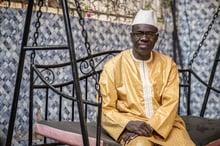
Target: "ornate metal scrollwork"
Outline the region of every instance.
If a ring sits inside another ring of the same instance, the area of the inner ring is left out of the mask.
[[[80,63],[79,67],[82,74],[88,74],[92,72],[93,71],[91,66],[90,65],[89,60],[84,60]]]
[[[48,83],[53,84],[55,81],[55,74],[53,70],[48,68],[40,70],[40,72],[41,74]],[[34,80],[35,83],[39,77],[37,76]]]

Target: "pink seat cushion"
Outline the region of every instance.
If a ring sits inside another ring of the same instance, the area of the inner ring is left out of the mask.
[[[207,146],[220,146],[220,139],[216,139],[218,140],[215,140],[206,145]]]
[[[83,146],[83,144],[81,132],[81,127],[79,122],[61,121],[41,121],[35,125],[35,133],[57,141],[61,143],[70,145],[75,146]],[[114,140],[102,129],[101,130],[101,137],[100,146],[119,146],[121,145]],[[97,125],[94,123],[87,123],[87,126],[89,138],[89,142],[90,146],[95,146],[96,144],[96,137]]]
[[[80,125],[75,125],[75,123],[73,122],[56,122],[49,125],[48,125],[45,123],[39,123],[35,125],[35,130],[36,134],[38,134],[46,137],[49,138],[53,139],[62,143],[67,144],[73,146],[83,146],[82,135],[78,133],[80,133]],[[89,140],[90,146],[95,146],[96,144],[96,138],[94,137],[89,137]],[[101,146],[103,145],[103,141],[101,141]],[[73,131],[77,131],[78,132],[73,132]],[[78,127],[73,127],[76,126]]]

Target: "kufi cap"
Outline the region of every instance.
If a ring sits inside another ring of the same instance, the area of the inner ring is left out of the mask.
[[[132,25],[139,24],[147,24],[152,25],[156,27],[157,27],[157,20],[156,15],[153,10],[141,10],[143,9],[139,10],[134,18]]]

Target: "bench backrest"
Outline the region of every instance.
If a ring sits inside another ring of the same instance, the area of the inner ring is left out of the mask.
[[[76,102],[76,92],[74,82],[71,71],[71,67],[70,62],[65,62],[60,64],[44,65],[34,64],[33,69],[30,76],[32,76],[30,90],[31,88],[30,100],[32,103],[30,108],[32,115],[30,115],[30,119],[33,119],[33,123],[43,119],[44,120],[70,121],[79,121],[79,114],[78,108]],[[83,57],[77,60],[79,79],[84,106],[85,115],[84,116],[87,122],[92,122],[96,123],[101,118],[97,116],[97,107],[101,105],[96,101],[97,85],[97,81],[102,70],[104,64],[112,57],[118,54],[120,50],[116,51],[110,51],[99,53],[93,55],[89,57]],[[180,78],[180,98],[184,98],[186,101],[186,115],[191,115],[190,107],[191,79],[191,75],[193,74],[191,70],[179,70]],[[91,67],[91,57],[95,64],[94,63],[95,72]],[[66,74],[63,76],[58,76],[62,73]],[[29,124],[32,125],[31,121]]]
[[[59,120],[78,120],[77,107],[74,101],[76,101],[75,95],[76,91],[75,92],[73,77],[71,77],[71,67],[69,62],[64,63],[51,65],[42,65],[36,64],[35,67],[38,71],[38,75],[44,77],[51,85],[47,85],[38,79],[40,78],[34,75],[33,80],[31,83],[31,89],[36,90],[34,94],[36,100],[33,100],[35,104],[33,110],[38,112],[34,113],[39,115],[39,112],[43,115],[40,116],[47,120],[49,115],[51,119],[56,118]],[[93,106],[96,101],[97,85],[96,81],[100,74],[102,70],[104,64],[113,56],[117,55],[121,51],[119,50],[115,51],[108,51],[100,53],[95,54],[91,56],[95,64],[95,73],[92,69],[90,65],[91,61],[91,57],[83,57],[77,60],[77,63],[82,96],[86,104],[85,107],[85,115],[86,119],[90,121],[94,121],[96,116],[96,111],[91,109],[88,105],[92,105]],[[190,104],[191,96],[191,78],[192,74],[194,75],[192,71],[187,69],[179,69],[180,81],[180,98],[186,100],[186,114],[189,115],[191,114]],[[43,107],[41,106],[46,107],[40,111],[39,111],[39,107]],[[66,98],[63,98],[63,93],[67,94]],[[59,75],[63,73],[67,74],[61,77]],[[51,90],[50,86],[57,90],[55,91]],[[56,108],[55,105],[60,105]],[[57,96],[59,98],[53,98]],[[38,101],[42,101],[39,104]]]

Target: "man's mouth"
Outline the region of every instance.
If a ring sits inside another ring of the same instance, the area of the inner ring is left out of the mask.
[[[138,44],[138,47],[141,48],[148,48],[150,46],[147,44]]]

